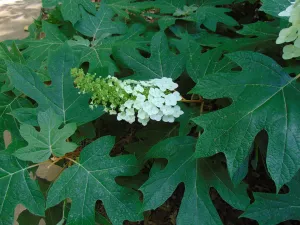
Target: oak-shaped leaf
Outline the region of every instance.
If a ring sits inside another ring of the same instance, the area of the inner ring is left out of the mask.
[[[96,13],[96,8],[94,3],[89,0],[42,0],[43,7],[47,8],[56,6],[60,1],[61,3],[61,10],[64,20],[69,20],[73,25],[78,21],[80,20],[82,15],[81,14],[82,11],[80,9],[81,7],[86,11],[89,13],[94,14]]]
[[[129,176],[137,174],[139,170],[137,159],[132,155],[124,155],[111,158],[109,154],[114,145],[114,138],[110,136],[106,136],[98,139],[84,148],[80,155],[79,161],[74,161],[72,166],[64,171],[51,187],[48,193],[47,204],[47,208],[54,206],[66,198],[70,198],[72,202],[71,208],[67,220],[67,224],[95,224],[95,204],[97,200],[101,200],[109,217],[112,224],[119,225],[123,224],[123,220],[137,221],[142,219],[140,212],[141,206],[138,193],[130,189],[121,186],[116,183],[115,178],[119,176]]]
[[[77,23],[74,26],[76,30],[85,35],[89,37],[93,37],[93,40],[98,39],[102,39],[106,37],[110,36],[114,34],[121,34],[126,32],[127,28],[127,27],[124,23],[116,21],[111,20],[115,14],[116,13],[105,4],[101,2],[100,8],[95,15],[90,14],[87,12],[83,10],[82,11],[83,18]]]
[[[74,123],[66,124],[63,128],[59,129],[60,126],[63,122],[63,118],[55,113],[52,109],[48,109],[47,111],[38,113],[38,121],[40,129],[39,133],[32,125],[22,124],[20,127],[20,133],[23,138],[28,142],[28,146],[19,149],[13,154],[18,158],[25,161],[31,161],[35,163],[46,161],[52,155],[59,157],[64,155],[75,150],[77,146],[75,143],[68,142],[66,141],[71,135],[75,133],[76,129],[76,124]]]
[[[36,180],[31,179],[28,171],[27,170],[32,167],[25,162],[19,160],[5,150],[0,152],[0,224],[13,224],[15,207],[19,204],[21,204],[32,213],[40,216],[44,216],[45,201],[42,192],[41,192]]]
[[[169,161],[165,168],[151,175],[149,179],[144,183],[140,189],[144,196],[144,201],[143,210],[155,209],[164,203],[172,194],[178,185],[183,182],[185,186],[185,191],[178,214],[176,224],[181,225],[191,224],[196,225],[222,225],[222,222],[214,205],[210,197],[210,188],[214,187],[225,201],[237,209],[243,210],[249,205],[249,199],[247,195],[247,185],[241,184],[235,187],[231,181],[225,168],[223,168],[219,160],[214,162],[210,159],[197,159],[195,156],[195,149],[196,139],[188,135],[183,137],[175,137],[166,139],[160,142],[152,148],[147,154],[147,159],[154,158],[164,158]]]
[[[232,98],[232,104],[220,110],[192,119],[195,123],[204,128],[204,132],[200,137],[197,144],[196,153],[198,157],[207,157],[222,151],[226,156],[229,173],[231,178],[244,161],[248,157],[249,151],[255,137],[260,131],[265,130],[268,134],[269,140],[266,161],[268,170],[277,187],[277,191],[284,184],[290,181],[299,169],[300,165],[299,155],[300,153],[300,126],[298,118],[300,115],[300,105],[296,103],[300,97],[300,84],[297,80],[299,76],[292,78],[272,59],[259,53],[249,52],[237,52],[226,55],[230,59],[240,66],[243,70],[226,73],[219,73],[201,78],[192,91],[208,99],[225,98]]]
[[[141,55],[138,50],[126,46],[119,48],[114,51],[114,56],[122,63],[127,67],[133,70],[136,73],[132,76],[136,79],[152,79],[157,78],[168,77],[174,79],[178,78],[184,70],[185,60],[185,54],[180,54],[176,55],[170,51],[166,35],[162,32],[157,32],[153,37],[151,41],[151,54],[150,58],[146,58]]]
[[[300,171],[296,175],[287,185],[289,188],[289,193],[283,194],[261,193],[254,193],[254,197],[255,199],[254,203],[250,205],[242,215],[242,217],[245,217],[256,220],[258,221],[260,225],[276,225],[282,222],[290,220],[294,220],[299,221],[300,219],[300,194],[299,190],[300,182]]]
[[[38,104],[38,111],[44,111],[51,107],[58,115],[62,116],[64,124],[71,122],[76,122],[78,125],[86,123],[95,119],[103,114],[101,106],[94,110],[90,110],[88,101],[90,97],[86,95],[79,95],[78,90],[74,87],[73,80],[70,74],[71,69],[79,65],[79,60],[77,56],[69,46],[64,45],[55,51],[49,53],[48,68],[51,80],[51,85],[49,86],[45,85],[39,78],[37,74],[28,67],[17,63],[8,63],[8,74],[13,83],[13,85],[27,96],[35,100]]]

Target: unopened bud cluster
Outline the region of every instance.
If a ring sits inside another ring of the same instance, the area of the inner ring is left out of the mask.
[[[171,80],[171,78],[152,79],[147,81],[125,80],[120,80],[117,78],[112,76],[104,77],[98,77],[89,73],[85,74],[82,69],[73,68],[71,73],[74,78],[74,82],[76,86],[80,91],[80,94],[90,93],[92,95],[90,105],[91,110],[99,105],[104,106],[106,112],[112,115],[117,115],[118,120],[124,120],[130,123],[137,121],[146,126],[150,120],[169,122],[174,122],[174,120],[184,113],[177,104],[181,99],[180,93],[174,90],[179,86]]]
[[[293,58],[298,57],[300,56],[300,0],[296,0],[295,2],[292,2],[290,6],[286,8],[287,9],[279,13],[279,16],[285,17],[289,17],[289,22],[291,23],[291,27],[285,28],[280,31],[278,39],[276,41],[277,44],[287,43],[289,42],[293,42],[293,44],[286,45],[283,49],[283,59],[289,59]]]

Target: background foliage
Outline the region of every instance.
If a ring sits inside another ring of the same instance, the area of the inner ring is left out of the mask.
[[[43,12],[29,28],[29,37],[23,40],[7,40],[0,44],[0,133],[9,132],[12,138],[12,143],[6,143],[0,135],[0,224],[13,224],[15,207],[20,203],[26,208],[17,219],[20,224],[38,224],[42,217],[47,224],[102,224],[180,224],[185,225],[258,224],[299,224],[300,206],[299,178],[300,128],[300,108],[297,102],[300,98],[299,70],[297,59],[282,61],[282,46],[274,44],[279,31],[288,26],[288,20],[277,15],[291,4],[288,0],[160,0],[150,1],[128,0],[103,0],[97,3],[86,0],[43,0]],[[175,123],[150,122],[145,128],[138,124],[130,125],[104,113],[101,107],[91,110],[88,95],[79,95],[70,75],[70,70],[75,67],[81,67],[87,72],[141,80],[169,77],[178,82],[181,95],[187,99],[202,99],[201,103],[180,104],[184,113]]]

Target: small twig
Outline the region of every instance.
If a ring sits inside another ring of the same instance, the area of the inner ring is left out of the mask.
[[[48,169],[61,160],[65,158],[65,156],[61,156],[63,157],[55,158],[57,157],[52,157],[51,159],[52,163],[48,166]]]
[[[202,103],[203,101],[203,99],[193,100],[189,100],[182,98],[184,99],[180,100],[180,102],[191,103]]]

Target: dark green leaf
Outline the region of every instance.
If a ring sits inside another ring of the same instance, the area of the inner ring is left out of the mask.
[[[13,224],[15,207],[19,204],[21,204],[25,207],[31,212],[35,214],[40,216],[44,216],[44,206],[45,204],[44,197],[38,186],[37,181],[32,180],[29,175],[27,171],[30,167],[24,162],[18,160],[18,159],[2,150],[0,153],[0,220],[0,224]]]
[[[147,155],[147,158],[166,158],[168,162],[167,166],[162,170],[153,174],[145,184],[139,189],[143,192],[144,198],[144,210],[155,209],[164,203],[172,194],[182,181],[185,185],[185,193],[183,197],[177,218],[177,224],[181,225],[192,224],[214,225],[218,224],[222,225],[221,220],[210,198],[209,191],[212,186],[218,191],[222,198],[235,208],[244,210],[249,203],[249,199],[247,195],[247,187],[244,183],[235,188],[231,182],[226,170],[222,166],[220,162],[214,162],[209,159],[196,159],[194,151],[196,139],[187,136],[185,137],[176,137],[167,139],[154,146]]]
[[[75,25],[75,29],[81,33],[89,37],[93,37],[93,40],[98,39],[100,40],[106,38],[104,37],[110,36],[114,34],[120,34],[125,33],[127,28],[125,24],[121,22],[117,22],[112,20],[112,18],[115,14],[111,9],[104,4],[102,3],[99,10],[96,14],[95,16],[83,10],[82,11],[83,18]]]
[[[201,79],[192,92],[197,93],[209,99],[229,97],[234,101],[230,106],[212,113],[209,113],[194,119],[195,123],[204,128],[204,132],[199,139],[196,152],[198,157],[205,157],[213,155],[219,152],[223,152],[226,156],[228,168],[231,177],[243,163],[249,153],[249,150],[256,135],[262,130],[266,130],[269,136],[268,152],[266,161],[269,173],[274,181],[278,191],[283,184],[291,180],[300,167],[300,160],[298,160],[300,141],[299,135],[300,129],[298,118],[300,110],[299,105],[294,102],[300,98],[300,85],[296,80],[299,76],[296,78],[292,78],[273,60],[261,54],[252,52],[237,52],[227,55],[227,56],[241,67],[242,71],[236,72],[216,74],[212,76],[208,76]]]
[[[299,191],[300,181],[300,172],[298,172],[294,178],[288,183],[289,193],[285,194],[258,193],[254,193],[255,202],[249,206],[242,216],[253,219],[258,221],[260,225],[276,225],[282,222],[290,220],[294,220],[299,221],[300,219],[300,195]]]
[[[8,68],[8,73],[15,87],[22,92],[33,99],[38,103],[38,111],[45,111],[50,107],[54,109],[55,113],[63,117],[63,123],[75,122],[81,124],[91,121],[95,119],[103,114],[101,107],[94,110],[91,110],[88,105],[89,97],[86,95],[79,95],[78,90],[74,87],[72,78],[70,74],[71,68],[78,66],[78,60],[71,49],[66,45],[65,45],[55,51],[50,53],[49,58],[48,68],[52,83],[50,87],[41,82],[36,74],[29,68],[23,65],[14,63],[9,63]]]
[[[114,55],[123,63],[129,68],[135,71],[134,77],[137,79],[149,79],[167,77],[174,79],[178,78],[180,76],[184,69],[185,62],[184,58],[185,58],[184,54],[176,55],[169,50],[168,41],[166,36],[163,32],[159,32],[153,36],[151,43],[151,57],[147,58],[143,57],[137,50],[134,50],[130,47],[124,47],[117,50]]]
[[[4,142],[3,133],[5,130],[9,131],[12,137],[12,141],[18,140],[20,139],[19,130],[19,125],[12,115],[9,115],[13,110],[18,108],[21,109],[24,107],[31,107],[31,102],[26,99],[19,96],[16,96],[3,93],[0,93],[0,132],[1,136],[0,141],[0,149],[4,149]]]
[[[67,39],[65,35],[59,30],[57,26],[49,23],[43,20],[42,24],[42,28],[45,35],[46,36],[42,39],[37,39],[39,40],[32,39],[24,40],[24,43],[29,46],[22,52],[27,61],[28,65],[29,65],[35,68],[39,68],[41,64],[48,56],[49,50],[53,51],[57,49],[64,44],[64,43]]]

